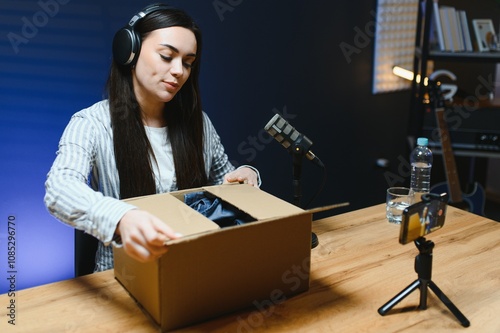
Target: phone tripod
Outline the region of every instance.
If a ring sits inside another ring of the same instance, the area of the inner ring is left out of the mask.
[[[424,237],[421,237],[414,241],[414,243],[420,252],[415,259],[415,270],[418,275],[418,279],[416,280],[385,304],[378,309],[378,313],[383,316],[402,300],[418,288],[420,289],[420,301],[418,309],[425,310],[427,307],[427,287],[429,287],[447,307],[460,322],[465,327],[470,326],[470,322],[439,288],[431,279],[432,271],[432,252],[434,247],[434,243],[425,239]]]

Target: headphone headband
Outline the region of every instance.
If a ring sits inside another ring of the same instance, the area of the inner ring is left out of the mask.
[[[129,21],[127,25],[116,33],[113,39],[113,47],[112,45],[113,59],[119,64],[125,66],[131,66],[135,65],[141,49],[141,40],[139,35],[135,30],[136,24],[142,19],[148,15],[156,11],[168,9],[174,9],[171,6],[159,3],[149,5],[134,15]]]
[[[174,8],[170,6],[165,4],[151,4],[144,8],[139,12],[134,15],[130,20],[128,24],[129,27],[134,27],[137,22],[138,21],[153,12],[166,9],[170,9]]]

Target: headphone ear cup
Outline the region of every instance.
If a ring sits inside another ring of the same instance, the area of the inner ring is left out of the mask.
[[[132,66],[136,63],[140,50],[140,39],[134,31],[128,28],[121,28],[115,35],[113,39],[112,49],[113,55],[114,60],[119,64],[125,66]]]
[[[153,4],[148,6],[132,17],[127,26],[121,29],[114,35],[112,49],[113,58],[119,65],[126,66],[134,66],[137,61],[141,47],[141,40],[139,34],[135,32],[134,28],[138,21],[153,12],[161,10],[174,9],[171,6],[162,4]]]

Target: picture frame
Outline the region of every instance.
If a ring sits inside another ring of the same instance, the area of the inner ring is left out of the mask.
[[[473,19],[472,22],[475,35],[477,43],[478,51],[481,52],[486,52],[491,50],[490,45],[495,45],[495,52],[496,50],[496,35],[492,19]]]

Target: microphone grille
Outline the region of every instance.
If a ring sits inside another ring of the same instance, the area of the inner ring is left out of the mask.
[[[283,118],[279,114],[275,114],[271,120],[267,124],[264,128],[267,132],[286,148],[290,147],[292,142],[295,142],[299,137],[300,133]]]

